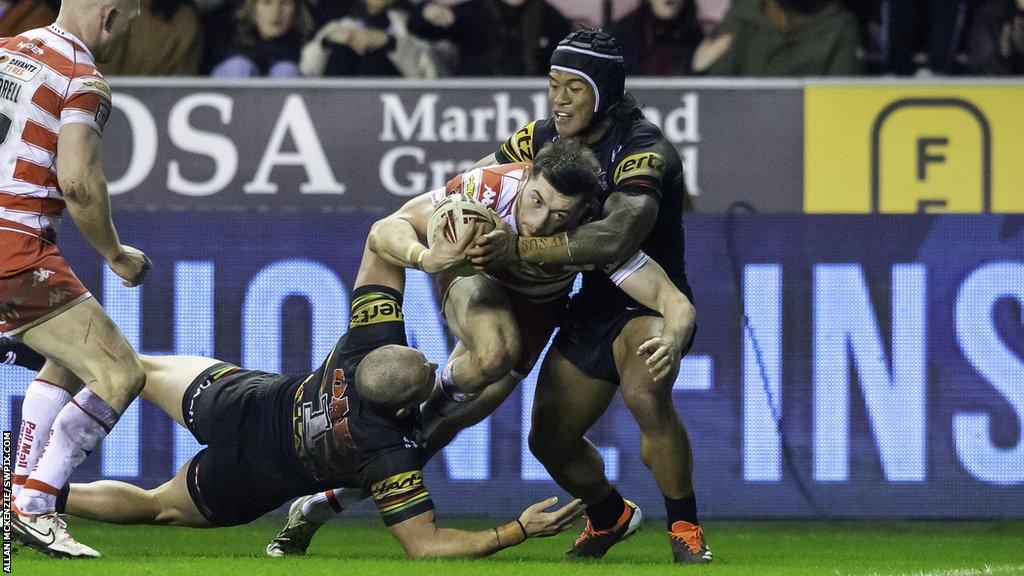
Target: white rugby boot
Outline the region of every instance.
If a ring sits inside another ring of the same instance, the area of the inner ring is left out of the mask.
[[[34,518],[12,511],[11,516],[11,524],[12,534],[24,545],[47,555],[58,558],[99,558],[101,554],[92,548],[77,541],[68,533],[65,519],[61,516],[54,512],[38,516]]]

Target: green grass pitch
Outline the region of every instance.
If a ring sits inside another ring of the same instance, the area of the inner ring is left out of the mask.
[[[379,520],[352,520],[334,523],[321,530],[306,557],[282,559],[263,558],[263,547],[279,528],[279,519],[265,520],[238,528],[201,530],[160,527],[124,527],[103,525],[72,518],[70,524],[73,535],[104,553],[104,559],[82,561],[49,559],[25,548],[13,556],[13,573],[26,575],[105,576],[128,574],[191,576],[218,574],[233,576],[391,575],[438,576],[462,575],[549,576],[694,574],[770,576],[827,575],[893,575],[956,576],[1024,574],[1024,522],[930,523],[709,522],[705,527],[716,561],[712,566],[673,567],[662,522],[648,522],[636,536],[616,546],[602,562],[568,563],[561,558],[577,531],[545,539],[536,539],[483,560],[435,561],[408,561]],[[495,524],[490,521],[441,521],[443,525],[482,530]]]

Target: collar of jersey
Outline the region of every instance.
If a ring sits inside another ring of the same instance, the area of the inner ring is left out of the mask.
[[[50,31],[69,40],[73,43],[80,49],[84,51],[91,56],[91,52],[82,40],[74,34],[55,23],[51,23],[48,27]]]

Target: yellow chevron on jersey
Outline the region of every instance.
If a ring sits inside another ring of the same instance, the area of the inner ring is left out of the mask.
[[[501,146],[501,151],[507,158],[513,162],[525,162],[532,161],[534,156],[533,139],[534,128],[537,121],[532,121],[514,134]]]

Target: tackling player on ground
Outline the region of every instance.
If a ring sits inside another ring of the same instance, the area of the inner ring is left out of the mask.
[[[128,287],[140,284],[150,264],[145,254],[120,242],[111,220],[108,196],[100,159],[101,135],[111,110],[111,93],[93,61],[116,47],[139,10],[139,0],[63,0],[56,23],[47,27],[31,30],[16,37],[0,39],[0,331],[25,343],[49,359],[39,376],[28,388],[23,406],[23,423],[13,484],[12,532],[27,543],[53,556],[96,557],[98,552],[74,540],[55,511],[56,495],[78,465],[100,443],[144,385],[145,376],[136,353],[62,258],[56,246],[56,233],[65,206],[81,232]],[[65,382],[61,387],[48,382]]]
[[[692,481],[692,457],[689,439],[673,405],[672,392],[680,357],[691,347],[694,324],[690,326],[691,337],[673,355],[673,370],[654,379],[634,352],[638,345],[662,330],[662,319],[653,311],[626,297],[600,273],[585,272],[581,291],[571,299],[568,316],[545,359],[538,380],[530,439],[531,450],[561,487],[587,503],[587,526],[569,553],[573,557],[602,557],[613,544],[629,536],[639,524],[640,509],[619,494],[605,476],[602,457],[584,435],[605,411],[617,388],[641,428],[641,459],[651,471],[665,499],[669,540],[677,563],[705,563],[713,560],[699,523]],[[475,265],[490,266],[521,262],[537,265],[597,265],[621,260],[641,248],[662,266],[682,292],[692,298],[685,272],[682,214],[687,197],[680,156],[655,125],[645,120],[633,97],[624,92],[625,70],[616,39],[598,30],[581,30],[568,35],[552,53],[548,97],[553,117],[528,124],[479,165],[526,161],[557,139],[577,138],[595,152],[602,169],[602,217],[559,235],[542,238],[523,236],[501,225],[470,250]]]
[[[210,358],[180,356],[142,357],[148,380],[143,394],[206,445],[172,480],[151,491],[120,482],[106,481],[71,485],[61,506],[69,514],[117,524],[160,524],[193,527],[231,526],[250,522],[297,496],[336,485],[369,489],[387,527],[411,557],[480,557],[520,543],[530,537],[549,536],[567,529],[583,512],[578,499],[553,512],[544,512],[558,500],[553,497],[527,508],[516,521],[477,533],[437,527],[434,506],[423,481],[422,467],[427,457],[417,442],[417,408],[433,388],[437,366],[407,344],[401,303],[405,272],[366,250],[355,284],[349,328],[316,372],[297,377],[247,370]]]

